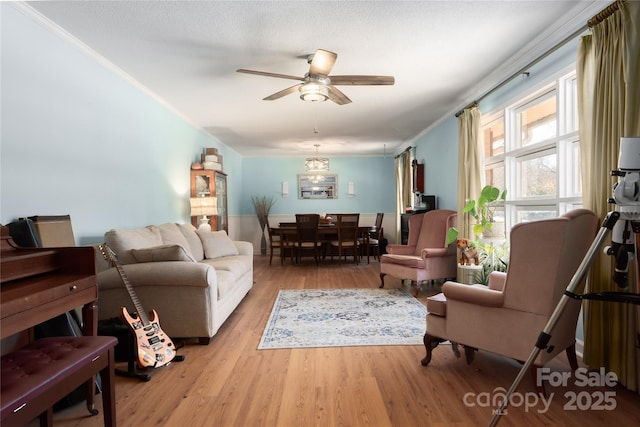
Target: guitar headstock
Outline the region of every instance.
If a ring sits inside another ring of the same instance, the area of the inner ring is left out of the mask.
[[[106,243],[103,243],[99,245],[99,247],[100,251],[104,258],[109,264],[114,265],[118,262],[116,254],[113,251]]]

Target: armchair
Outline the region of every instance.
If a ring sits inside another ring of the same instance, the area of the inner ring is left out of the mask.
[[[416,296],[422,282],[428,280],[456,278],[457,268],[457,253],[455,244],[446,245],[446,235],[449,228],[456,226],[457,215],[455,211],[449,210],[434,210],[411,216],[409,220],[409,228],[408,245],[387,245],[387,254],[380,256],[380,275],[381,283],[380,288],[384,287],[384,277],[388,274],[401,279],[410,279],[416,288]]]
[[[421,364],[427,366],[431,360],[433,350],[441,341],[450,340],[454,344],[453,349],[458,357],[457,344],[464,345],[467,363],[471,363],[476,350],[481,349],[522,361],[526,360],[531,352],[539,334],[544,328],[595,237],[598,225],[598,218],[591,210],[577,209],[556,218],[517,224],[511,229],[509,266],[506,273],[494,272],[490,275],[489,285],[466,285],[447,281],[442,288],[442,293],[427,299],[426,333],[424,339],[426,355]],[[572,369],[578,368],[575,350],[575,331],[581,303],[572,299],[566,306],[551,333],[552,337],[548,348],[539,354],[533,364],[531,373],[535,375],[537,367],[541,367],[565,349]],[[582,292],[580,286],[575,292]]]

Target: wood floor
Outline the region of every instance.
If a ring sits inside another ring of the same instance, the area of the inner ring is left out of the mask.
[[[508,389],[521,367],[517,362],[480,351],[471,365],[453,355],[450,346],[438,346],[430,366],[424,367],[419,363],[425,352],[423,346],[400,346],[300,349],[256,350],[279,289],[348,288],[371,288],[379,285],[379,263],[353,265],[321,264],[318,268],[313,261],[304,260],[302,265],[280,264],[278,259],[269,267],[268,257],[255,256],[255,285],[244,301],[234,312],[207,347],[188,342],[179,352],[186,360],[155,371],[149,383],[117,376],[116,388],[118,425],[126,427],[167,426],[283,426],[353,427],[364,426],[487,426],[492,416],[492,400]],[[572,382],[566,387],[547,387],[551,402],[547,411],[542,401],[526,409],[520,398],[535,399],[533,382],[527,375],[514,397],[513,404],[499,422],[499,426],[569,426],[640,425],[640,397],[620,387],[576,387]],[[55,414],[55,426],[102,426],[102,416],[89,417],[83,404]],[[553,371],[569,372],[567,361],[558,358],[549,365]],[[422,301],[437,290],[438,285],[425,287],[418,298]],[[598,399],[602,407],[616,406],[611,410],[577,410],[580,406],[595,407]],[[613,400],[606,406],[602,400],[601,392],[613,392]],[[387,277],[387,287],[401,287],[399,280]],[[573,411],[570,400],[571,392],[580,397]]]

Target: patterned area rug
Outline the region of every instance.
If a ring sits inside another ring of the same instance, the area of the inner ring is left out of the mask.
[[[258,348],[259,349],[353,346],[408,345],[422,345],[425,326],[426,307],[413,297],[399,289],[319,289],[315,290],[280,290]]]

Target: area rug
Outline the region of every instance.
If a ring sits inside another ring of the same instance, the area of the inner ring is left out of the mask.
[[[425,331],[425,317],[427,313],[425,306],[413,297],[400,289],[328,289],[306,290],[280,290],[261,340],[258,349],[358,346],[406,345],[422,345]]]

